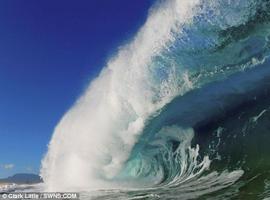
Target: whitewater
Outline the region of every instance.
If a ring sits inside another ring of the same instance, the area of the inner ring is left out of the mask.
[[[264,134],[268,131],[265,121],[261,122],[268,114],[268,83],[270,79],[269,58],[269,2],[262,0],[167,0],[155,2],[149,12],[146,22],[128,43],[120,47],[101,72],[90,84],[82,95],[56,126],[41,166],[41,175],[44,181],[43,191],[80,191],[83,199],[197,199],[226,199],[236,198],[241,188],[261,174],[268,172],[267,145],[254,156],[252,131],[258,132],[256,123],[260,125],[259,133]],[[261,199],[267,198],[269,194],[268,179],[261,180],[264,185],[262,190],[257,192]],[[263,171],[258,167],[253,168],[257,158],[261,159]],[[242,152],[242,143],[249,147]]]
[[[80,187],[90,186],[91,187],[99,187],[98,179],[113,177],[127,159],[134,144],[144,125],[146,119],[170,100],[181,89],[176,87],[183,87],[186,91],[190,86],[188,79],[184,79],[184,85],[176,85],[178,80],[173,79],[176,74],[170,69],[166,69],[168,78],[161,80],[153,80],[151,62],[154,56],[160,53],[173,39],[173,31],[189,20],[192,20],[193,10],[199,1],[184,1],[184,3],[179,1],[172,1],[152,11],[145,25],[140,31],[133,42],[123,47],[115,58],[112,59],[97,79],[93,81],[85,93],[78,101],[74,107],[65,115],[57,127],[49,146],[49,151],[44,161],[42,172],[42,176],[51,188],[57,189],[63,186],[63,183],[74,184]],[[57,180],[50,180],[54,177],[58,177]],[[160,81],[158,86],[156,81]],[[56,183],[58,179],[61,183]]]

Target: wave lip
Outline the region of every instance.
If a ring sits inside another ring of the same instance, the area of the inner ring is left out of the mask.
[[[220,172],[213,171],[207,172],[212,160],[206,155],[199,155],[199,146],[192,147],[191,142],[194,138],[194,126],[202,120],[207,112],[217,114],[218,106],[224,106],[235,101],[221,100],[222,96],[227,97],[231,95],[246,93],[250,84],[260,82],[264,72],[268,72],[267,68],[260,68],[269,57],[268,22],[261,20],[257,26],[251,23],[258,18],[258,14],[265,13],[260,4],[265,1],[243,0],[234,0],[234,4],[241,6],[241,9],[234,7],[231,0],[226,1],[182,0],[167,0],[153,7],[145,24],[137,34],[133,41],[120,48],[116,56],[110,60],[98,77],[94,80],[72,108],[65,114],[55,129],[45,157],[42,162],[41,175],[48,191],[58,191],[118,188],[141,189],[141,185],[148,190],[181,188],[183,199],[188,198],[191,193],[195,196],[201,195],[221,189],[235,183],[244,173],[241,169]],[[196,113],[192,106],[204,111]],[[193,192],[192,187],[197,188],[198,192]],[[241,84],[238,88],[233,84]],[[248,76],[253,71],[254,76]],[[200,109],[199,103],[204,104]],[[205,91],[201,93],[196,91]]]

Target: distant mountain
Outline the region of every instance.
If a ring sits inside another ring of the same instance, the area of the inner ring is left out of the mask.
[[[42,178],[39,175],[26,173],[18,173],[20,174],[16,174],[7,178],[1,179],[0,178],[0,183],[7,183],[24,184],[34,184],[43,182]]]

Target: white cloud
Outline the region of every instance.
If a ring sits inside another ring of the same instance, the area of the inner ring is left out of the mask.
[[[7,170],[13,169],[15,165],[13,164],[4,164],[2,165],[1,166],[1,167]]]
[[[31,167],[26,167],[26,170],[29,172],[33,172],[33,168]]]

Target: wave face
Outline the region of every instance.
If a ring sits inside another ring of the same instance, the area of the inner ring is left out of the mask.
[[[178,199],[201,199],[252,198],[259,199],[267,198],[270,194],[269,160],[267,155],[270,150],[266,142],[269,138],[269,107],[268,94],[270,75],[269,61],[270,11],[270,3],[265,0],[170,0],[157,2],[149,12],[147,21],[131,42],[121,47],[116,54],[70,110],[64,116],[55,129],[45,157],[42,162],[41,174],[47,191],[85,191],[85,197],[108,199]]]

